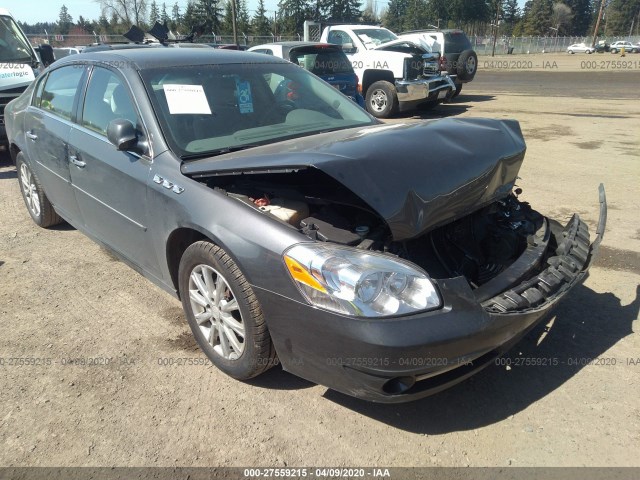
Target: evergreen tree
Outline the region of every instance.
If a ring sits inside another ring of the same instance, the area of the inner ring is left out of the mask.
[[[70,29],[73,25],[73,20],[72,16],[68,13],[68,8],[63,4],[60,10],[59,15],[58,27],[57,29],[58,33],[65,35],[68,34]]]
[[[357,22],[361,14],[361,2],[357,0],[326,0],[317,3],[320,7],[320,16],[332,21],[348,23],[352,23]]]
[[[291,35],[298,33],[302,33],[304,21],[309,18],[313,18],[313,9],[308,0],[280,0],[278,5],[279,9],[278,14],[280,20],[278,34]]]
[[[265,10],[264,0],[258,0],[257,8],[254,16],[252,20],[252,31],[254,35],[261,36],[268,36],[271,32],[271,23],[268,18],[266,14],[266,8]]]
[[[155,0],[153,0],[150,5],[149,24],[151,26],[153,26],[160,18],[159,13],[158,6]]]
[[[203,25],[207,35],[214,31],[217,35],[221,28],[221,22],[220,20],[222,9],[219,4],[219,0],[197,0],[194,4],[194,9],[195,25]]]
[[[237,26],[238,33],[240,36],[243,32],[245,35],[249,35],[252,33],[251,26],[251,21],[247,5],[246,0],[236,0],[236,4],[237,10],[236,14]]]
[[[180,7],[178,3],[177,2],[173,5],[172,9],[171,20],[171,29],[174,30],[178,30],[180,27],[182,19],[182,16],[180,12]]]
[[[628,36],[631,29],[632,21],[636,26],[640,19],[640,0],[612,0],[607,10],[607,35],[611,35]]]
[[[168,24],[170,19],[169,15],[167,11],[166,3],[163,2],[161,11],[160,12],[160,17],[159,19],[160,23],[169,25]]]
[[[400,32],[405,30],[404,25],[408,7],[408,0],[390,0],[383,19],[384,26],[394,32]]]
[[[550,34],[551,20],[553,12],[553,4],[552,0],[532,0],[530,8],[526,16],[524,24],[524,34],[532,36],[546,36]]]

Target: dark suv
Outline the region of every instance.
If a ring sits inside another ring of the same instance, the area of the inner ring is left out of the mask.
[[[472,81],[477,71],[477,56],[473,49],[471,42],[463,31],[458,29],[428,29],[424,30],[415,30],[401,33],[399,36],[416,42],[428,45],[433,52],[437,51],[441,53],[444,68],[455,82],[456,90],[453,96],[457,96],[460,92],[462,88],[462,84]]]

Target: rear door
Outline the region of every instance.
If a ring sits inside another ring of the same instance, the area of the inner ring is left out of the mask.
[[[27,137],[26,151],[36,175],[42,184],[46,194],[58,213],[71,222],[79,220],[78,208],[71,184],[69,165],[68,138],[72,127],[79,98],[85,78],[87,67],[80,65],[71,65],[53,70],[38,84],[32,104],[26,112],[25,121]]]
[[[80,113],[77,125],[70,132],[69,145],[70,154],[73,163],[70,170],[72,183],[85,227],[89,233],[123,255],[133,263],[149,271],[158,270],[147,240],[147,210],[146,197],[151,161],[149,157],[118,150],[106,137],[107,128],[110,122],[117,118],[125,118],[138,127],[140,137],[145,137],[146,133],[126,81],[116,70],[95,66],[91,72],[85,96],[79,109]]]

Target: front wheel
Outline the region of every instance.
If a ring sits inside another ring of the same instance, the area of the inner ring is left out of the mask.
[[[615,48],[614,48],[609,51],[613,54],[615,54],[619,51]]]
[[[456,88],[454,93],[453,94],[451,98],[453,98],[457,97],[460,93],[463,87],[463,84],[456,84]]]
[[[568,52],[569,54],[573,54],[575,53],[571,50],[569,50]]]
[[[55,211],[53,206],[48,199],[35,175],[25,161],[24,154],[21,152],[16,155],[16,166],[20,188],[27,209],[34,222],[39,226],[43,228],[47,228],[59,224],[62,220]]]
[[[377,81],[368,88],[366,94],[366,108],[369,113],[378,118],[386,118],[396,113],[398,109],[398,101],[396,89],[394,85],[387,81]]]
[[[240,380],[246,380],[261,374],[275,364],[275,353],[260,305],[251,287],[235,263],[222,248],[207,241],[199,241],[188,247],[182,257],[179,268],[179,292],[189,325],[198,344],[215,366],[233,378]]]

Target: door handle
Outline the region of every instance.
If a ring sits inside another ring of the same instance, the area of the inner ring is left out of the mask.
[[[86,162],[83,161],[78,159],[78,157],[74,155],[71,155],[69,158],[70,162],[80,168],[84,168],[86,166]]]
[[[34,141],[37,140],[38,136],[34,134],[30,131],[27,131],[26,134],[26,136],[30,139]]]

